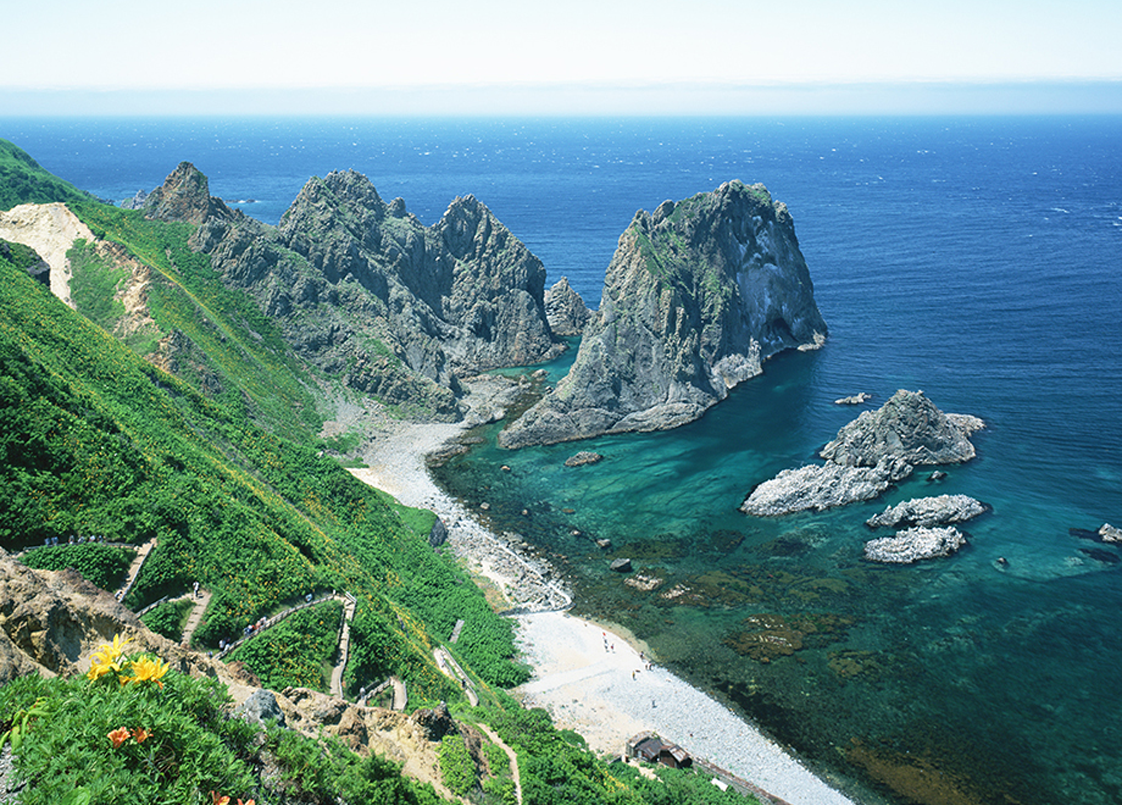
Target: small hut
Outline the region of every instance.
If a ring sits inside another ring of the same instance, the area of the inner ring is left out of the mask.
[[[660,763],[672,768],[689,768],[692,764],[692,759],[688,752],[674,743],[661,739],[656,733],[644,732],[633,737],[627,742],[626,751],[627,756],[637,758],[648,763]]]

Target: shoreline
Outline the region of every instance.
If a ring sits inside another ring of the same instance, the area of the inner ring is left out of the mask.
[[[558,728],[577,730],[597,754],[620,755],[628,738],[648,729],[792,805],[853,805],[853,801],[831,786],[757,728],[702,691],[659,665],[646,666],[651,659],[648,646],[617,624],[597,623],[567,613],[573,598],[545,562],[517,551],[518,535],[496,535],[481,524],[463,504],[447,495],[433,482],[425,463],[426,458],[482,419],[470,416],[467,423],[427,424],[388,422],[362,448],[367,468],[350,470],[357,478],[396,497],[402,504],[433,510],[445,524],[448,534],[446,543],[471,572],[495,585],[509,602],[521,658],[534,670],[531,680],[510,692],[527,706],[546,708]],[[500,393],[484,381],[490,394],[484,404],[492,404]]]

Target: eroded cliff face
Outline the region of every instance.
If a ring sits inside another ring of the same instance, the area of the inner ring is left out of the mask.
[[[786,205],[773,201],[764,186],[731,182],[678,203],[664,202],[652,215],[640,210],[622,236],[607,272],[600,308],[586,326],[578,356],[570,372],[555,389],[499,436],[505,447],[568,441],[609,433],[668,429],[692,421],[728,394],[729,389],[762,371],[762,361],[782,350],[820,345],[828,331],[814,301],[811,281]]]
[[[407,211],[401,198],[385,204],[367,177],[349,170],[310,179],[275,229],[243,216],[211,216],[195,235],[194,246],[210,254],[214,268],[230,283],[246,290],[283,326],[287,338],[303,356],[330,373],[343,375],[347,384],[418,415],[452,420],[458,417],[459,376],[502,366],[524,365],[550,359],[564,348],[549,329],[543,302],[545,271],[540,262],[475,197],[456,198],[438,223],[428,228]]]

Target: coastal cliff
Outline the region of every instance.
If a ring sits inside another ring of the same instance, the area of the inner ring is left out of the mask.
[[[651,214],[640,210],[622,236],[607,271],[600,308],[585,327],[579,353],[570,372],[553,390],[499,436],[501,445],[511,448],[581,439],[601,434],[669,429],[695,420],[740,382],[761,373],[763,360],[785,349],[814,347],[823,341],[827,329],[815,303],[809,272],[800,250],[789,211],[762,187],[734,181],[680,202],[666,201]]]
[[[461,417],[459,377],[502,366],[523,365],[551,359],[565,348],[550,330],[544,305],[545,271],[540,261],[474,196],[454,199],[439,222],[428,228],[406,210],[404,200],[383,201],[368,178],[351,170],[310,178],[276,228],[263,224],[207,196],[206,181],[191,165],[182,165],[145,202],[149,215],[199,224],[190,244],[208,257],[225,284],[247,291],[279,326],[299,356],[329,374],[412,417],[449,421]]]

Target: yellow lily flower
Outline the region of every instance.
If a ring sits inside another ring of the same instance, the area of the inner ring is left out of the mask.
[[[148,681],[156,682],[159,687],[163,688],[162,677],[169,671],[169,664],[157,658],[143,656],[132,661],[130,666],[132,673],[131,677],[121,677],[122,684],[132,682],[137,684]]]
[[[131,642],[132,638],[121,639],[120,634],[116,634],[112,644],[102,644],[99,650],[91,654],[91,665],[86,677],[92,681],[112,671],[120,671],[121,667],[118,661],[124,649],[125,645]]]

